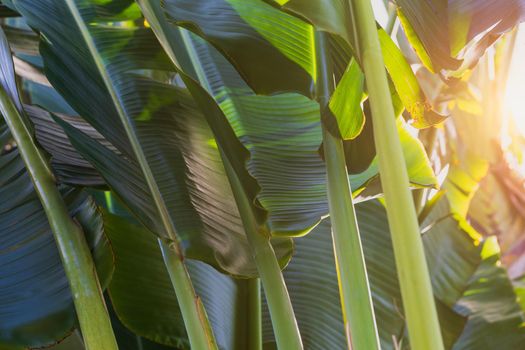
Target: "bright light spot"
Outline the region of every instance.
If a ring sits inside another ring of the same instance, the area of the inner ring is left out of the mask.
[[[519,30],[514,52],[505,99],[505,103],[508,110],[513,116],[517,126],[522,134],[525,135],[525,53],[525,24],[522,24]]]
[[[383,0],[373,0],[372,3],[373,8],[376,19],[383,28],[387,23],[388,21],[388,14]]]

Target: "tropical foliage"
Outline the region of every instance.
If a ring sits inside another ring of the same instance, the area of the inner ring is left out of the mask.
[[[525,4],[520,0],[385,0],[388,21],[374,16],[370,0],[2,0],[0,7],[0,277],[0,350],[50,347],[57,350],[172,349],[214,350],[379,349],[525,349],[524,181],[513,165],[522,163],[523,137],[512,131],[502,102],[519,23],[525,17]]]

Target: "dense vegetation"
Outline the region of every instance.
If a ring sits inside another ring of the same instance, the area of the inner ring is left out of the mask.
[[[0,39],[0,303],[0,350],[36,348],[107,350],[178,349],[210,350],[389,349],[525,349],[524,184],[512,165],[521,162],[524,139],[513,129],[502,102],[519,23],[525,16],[523,0],[399,0],[383,3],[389,14],[387,23],[375,20],[371,0],[2,0]]]

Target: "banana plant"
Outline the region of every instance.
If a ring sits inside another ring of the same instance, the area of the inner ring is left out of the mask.
[[[104,302],[98,277],[88,243],[81,226],[72,219],[71,212],[92,232],[91,243],[104,244],[99,218],[92,202],[84,195],[69,188],[58,188],[42,149],[38,148],[28,119],[25,115],[17,90],[11,54],[4,32],[0,30],[1,68],[0,108],[5,121],[2,125],[2,148],[7,151],[2,157],[2,190],[8,197],[2,217],[6,245],[4,251],[10,252],[2,257],[4,267],[24,270],[38,258],[47,269],[39,278],[44,286],[42,290],[36,289],[34,297],[30,295],[15,302],[19,308],[27,307],[43,298],[48,293],[57,293],[56,286],[66,287],[64,293],[54,296],[55,303],[41,309],[37,315],[30,313],[24,317],[13,316],[6,326],[2,326],[11,346],[34,342],[50,342],[49,337],[63,336],[73,322],[70,306],[69,284],[78,318],[88,348],[118,349]],[[23,334],[21,339],[17,339],[16,330],[43,322],[39,318],[54,315],[57,324],[45,329],[49,334]],[[14,282],[24,283],[24,273],[15,274]],[[33,226],[26,221],[17,222],[16,213],[30,222],[35,219],[37,224]],[[33,259],[17,263],[25,254],[29,254]],[[49,245],[51,236],[56,243],[56,248]],[[64,285],[64,272],[68,282]],[[4,306],[9,311],[10,303]],[[25,237],[17,237],[21,232]],[[45,279],[50,279],[53,283],[48,283]],[[94,324],[91,319],[98,319]],[[59,256],[63,269],[58,261]]]
[[[473,292],[496,280],[503,281],[499,308],[509,311],[499,319],[512,330],[522,316],[503,270],[493,269],[498,259],[495,246],[484,241],[481,264],[472,229],[460,229],[463,244],[432,240],[432,234],[422,236],[431,272],[425,288],[431,323],[414,322],[414,303],[406,303],[406,284],[386,295],[404,295],[405,301],[384,306],[395,313],[405,307],[394,326],[382,318],[383,309],[373,259],[367,258],[366,239],[362,250],[356,222],[367,228],[375,220],[355,218],[353,204],[384,192],[391,223],[393,179],[384,158],[396,149],[397,171],[407,169],[402,192],[407,195],[409,187],[436,186],[437,182],[421,144],[407,132],[405,119],[415,127],[429,127],[446,119],[432,107],[406,59],[386,32],[376,25],[367,2],[319,1],[184,1],[180,0],[91,2],[87,1],[5,1],[7,17],[20,14],[40,36],[35,36],[30,29],[9,28],[8,36],[16,53],[15,66],[30,97],[42,106],[23,106],[35,127],[37,139],[50,154],[57,180],[74,186],[109,186],[135,216],[112,226],[110,214],[106,228],[113,235],[119,266],[135,266],[130,254],[151,251],[145,277],[162,276],[164,285],[135,303],[159,298],[159,303],[149,303],[169,316],[173,326],[164,332],[155,327],[152,314],[145,323],[132,305],[126,303],[126,286],[133,285],[133,276],[120,273],[109,293],[118,315],[130,329],[153,340],[181,347],[212,348],[261,348],[258,315],[259,288],[256,280],[248,284],[249,308],[255,310],[248,322],[250,338],[232,340],[231,310],[217,308],[209,294],[229,300],[247,286],[231,278],[261,276],[272,320],[264,319],[265,328],[271,324],[279,348],[323,348],[327,343],[322,335],[314,342],[311,331],[317,309],[304,307],[302,287],[291,274],[302,267],[300,245],[295,258],[282,277],[280,270],[290,261],[293,237],[297,242],[326,237],[332,227],[335,255],[328,249],[320,254],[331,262],[332,292],[341,286],[341,296],[331,293],[331,305],[342,303],[343,313],[330,311],[332,330],[338,330],[333,346],[363,348],[418,346],[440,347],[441,338],[446,347],[469,348],[483,343],[472,341],[477,331],[495,332],[497,327],[485,327],[482,303],[490,303],[496,292],[477,298]],[[519,11],[508,17],[476,45],[472,58],[456,55],[457,49],[494,24],[503,12],[495,10],[494,2],[484,0],[485,22],[472,19],[464,38],[455,37],[450,63],[464,57],[468,65],[440,66],[441,53],[434,52],[417,21],[419,14],[430,16],[419,2],[405,1],[398,10],[404,29],[424,65],[448,77],[460,78],[487,46],[515,23]],[[440,25],[450,25],[461,35],[456,18],[475,12],[471,2],[439,5],[454,15]],[[457,220],[438,219],[429,224],[450,233]],[[421,227],[411,214],[411,240],[417,244]],[[202,281],[221,281],[222,292],[199,287]],[[523,340],[518,332],[503,343],[518,348]],[[449,252],[450,264],[438,265],[436,252]],[[379,112],[390,117],[378,122],[378,99],[391,108]],[[419,220],[425,220],[433,208],[425,199]],[[403,279],[406,275],[398,260],[398,273],[390,271],[385,274]],[[394,265],[390,249],[371,252],[390,256],[389,267]],[[121,233],[129,230],[137,240],[126,241]],[[384,136],[385,124],[390,136],[399,133],[400,142]],[[431,341],[428,332],[413,331],[419,327],[434,330]],[[468,259],[459,265],[452,251]],[[365,59],[361,52],[374,53],[375,60]],[[172,281],[177,292],[176,298],[167,288]],[[395,238],[397,229],[380,231]],[[388,138],[397,147],[380,146]],[[28,54],[42,56],[43,61],[26,58]],[[473,320],[463,331],[464,316]],[[387,69],[379,84],[370,84]],[[404,317],[408,320],[409,338],[405,334]],[[413,206],[406,195],[403,209]],[[188,257],[202,261],[194,268]],[[230,322],[216,322],[220,313]],[[438,316],[431,310],[435,296]],[[203,262],[228,275],[223,277]],[[332,224],[323,218],[330,212]]]

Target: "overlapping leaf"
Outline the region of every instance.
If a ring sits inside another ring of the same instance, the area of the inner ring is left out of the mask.
[[[115,311],[122,323],[136,334],[159,343],[182,349],[189,349],[188,339],[176,297],[171,287],[171,283],[158,248],[158,243],[151,234],[137,224],[131,223],[127,219],[111,214],[105,214],[105,226],[116,256],[114,277],[109,288],[109,292]],[[235,280],[219,273],[209,266],[197,261],[187,261],[188,268],[197,292],[202,299],[212,326],[219,348],[225,350],[246,349],[247,321],[245,293],[243,289],[243,280]]]
[[[16,5],[31,25],[47,35],[41,45],[47,75],[55,87],[66,99],[114,148],[110,148],[83,132],[89,127],[85,122],[81,130],[61,121],[75,146],[86,159],[95,165],[106,181],[150,230],[162,236],[165,232],[158,219],[157,212],[118,115],[118,106],[114,105],[93,60],[101,58],[112,80],[125,114],[130,118],[175,226],[190,256],[203,260],[229,273],[237,275],[253,275],[255,268],[215,141],[215,136],[185,89],[156,81],[140,73],[150,69],[171,69],[171,65],[149,29],[143,27],[111,25],[112,20],[134,19],[109,11],[115,8],[129,6],[127,12],[135,13],[138,7],[128,1],[113,2],[111,9],[82,2],[78,3],[87,22],[99,24],[90,26],[90,33],[97,44],[100,57],[91,57],[67,8],[62,1],[17,1]],[[227,151],[237,170],[243,167],[248,153],[234,136],[227,139]],[[276,249],[283,265],[289,256],[290,242],[280,241]],[[252,178],[244,175],[246,188],[253,193],[258,190]],[[42,16],[49,11],[62,26],[60,30]],[[227,136],[229,127],[226,123],[220,133]]]
[[[221,51],[234,65],[248,83],[256,92],[265,94],[286,91],[297,91],[312,98],[311,84],[316,82],[315,42],[312,26],[291,15],[281,12],[260,0],[239,1],[233,0],[209,1],[164,0],[163,4],[170,20],[193,31],[203,37]],[[351,68],[351,58],[347,53],[353,45],[352,23],[347,1],[311,1],[293,0],[288,2],[278,1],[288,11],[307,19],[316,29],[326,31],[341,39],[334,40],[336,57],[333,62],[339,66],[334,69],[341,72],[346,71],[347,79],[342,80],[339,88],[341,92],[334,95],[329,110],[339,122],[339,133],[345,139],[355,138],[362,127],[362,115],[353,113],[359,104],[360,98],[348,100],[349,88],[363,78],[360,73]],[[388,36],[383,36],[381,40],[385,54],[385,64],[391,74],[396,90],[407,109],[411,113],[418,127],[425,127],[441,121],[445,118],[433,111],[405,59]],[[288,68],[290,59],[304,69],[299,73]],[[263,56],[255,53],[264,45],[270,45],[277,49],[267,50]],[[310,84],[298,84],[298,80],[303,81],[304,72],[310,77]],[[336,76],[336,84],[343,75],[339,72]],[[269,69],[273,74],[266,73]]]
[[[47,218],[17,149],[0,154],[0,195],[2,199],[0,206],[0,299],[0,345],[13,345],[37,347],[52,344],[66,336],[74,326],[76,319],[71,293]],[[111,250],[103,233],[101,217],[93,201],[81,191],[62,186],[60,190],[69,208],[71,215],[81,223],[95,258],[102,284],[106,285],[112,272],[113,264]],[[8,132],[3,122],[0,127],[3,140],[8,139]],[[3,150],[6,143],[2,141]]]
[[[139,74],[146,69],[166,69],[170,67],[148,28],[108,25],[113,15],[102,8],[89,6],[85,16],[98,25],[90,29],[107,68],[116,83],[115,89],[133,122],[145,153],[178,232],[184,240],[189,256],[202,260],[234,275],[250,275],[255,271],[217,147],[226,149],[227,158],[236,162],[236,169],[241,173],[246,153],[227,133],[229,125],[221,124],[218,106],[212,105],[194,81],[184,78],[192,93],[197,93],[199,104],[211,112],[203,116],[185,90]],[[220,98],[225,91],[212,91],[241,139],[253,154],[249,169],[263,187],[258,201],[269,211],[272,232],[288,235],[304,233],[327,214],[324,166],[317,153],[321,133],[316,103],[298,95],[288,95],[276,97],[257,97],[245,91],[246,87],[233,70],[221,73],[213,59],[200,64],[221,79],[210,79],[211,86],[224,84],[228,89],[241,88]],[[88,161],[95,165],[107,182],[150,230],[163,234],[136,161],[109,96],[67,10],[60,1],[39,1],[40,6],[61,18],[62,30],[58,30],[41,16],[42,9],[33,2],[18,0],[15,4],[33,26],[46,34],[41,49],[50,81],[70,103],[97,131],[89,131],[89,125],[78,118],[72,124],[56,119],[68,133],[73,144]],[[415,164],[426,165],[425,156],[411,145],[406,148],[408,153],[415,151],[416,158],[408,157],[410,173],[413,178],[421,175]],[[358,177],[355,188],[359,189],[378,174],[373,168]],[[277,250],[284,264],[287,258],[289,246],[283,240]],[[435,178],[424,172],[422,185],[434,185]],[[247,181],[250,197],[254,198],[253,186]],[[57,154],[54,159],[68,159],[67,154]],[[68,151],[65,147],[53,148],[58,152]],[[305,172],[305,163],[312,169]],[[281,124],[286,117],[290,123]]]
[[[214,48],[190,34],[164,22],[158,7],[140,2],[146,16],[154,28],[167,50],[172,52],[184,71],[191,72],[195,79],[200,79],[219,104],[239,138],[250,151],[252,157],[248,164],[249,171],[258,181],[262,190],[258,197],[260,202],[269,213],[269,219],[272,232],[277,235],[301,234],[307,231],[327,213],[327,207],[325,185],[325,167],[316,151],[321,141],[321,132],[319,116],[319,105],[309,99],[296,94],[285,94],[268,97],[255,95],[242,80],[239,75]],[[358,176],[353,188],[359,191],[372,178],[377,177],[377,168],[372,168],[367,172]],[[404,141],[406,154],[414,153],[423,164],[428,164],[423,153],[418,153],[416,144]],[[412,163],[408,163],[412,180],[423,174],[422,185],[433,185],[433,176],[427,177],[430,173],[413,172]],[[370,139],[366,139],[362,148],[358,148],[357,152],[367,153]],[[179,52],[189,52],[191,57],[183,58]],[[174,39],[181,37],[183,43]],[[355,158],[363,157],[358,153]]]
[[[0,122],[0,195],[2,199],[0,206],[0,293],[0,345],[12,347],[37,347],[50,345],[65,337],[72,329],[76,319],[71,292],[47,217],[21,155],[3,118]],[[100,279],[104,288],[113,270],[112,254],[103,232],[101,218],[93,201],[84,192],[61,185],[58,190],[63,197],[71,215],[83,229],[97,265]],[[1,86],[12,100],[15,107],[23,114],[22,106],[18,94],[11,55],[4,33],[0,29],[0,58]],[[24,119],[27,129],[32,131],[29,119]]]
[[[460,68],[469,68],[473,66],[489,46],[503,33],[509,30],[524,19],[524,9],[522,0],[509,0],[505,1],[489,0],[399,0],[395,3],[399,6],[400,17],[408,38],[424,64],[431,70],[437,72],[444,70],[456,71]],[[461,67],[463,58],[465,58],[465,64]],[[468,46],[468,50],[462,50]]]
[[[479,243],[471,228],[449,214],[446,202],[438,203],[422,225],[424,243],[446,347],[450,349],[473,349],[469,341],[483,349],[490,349],[474,334],[484,328],[486,337],[495,337],[491,344],[502,342],[519,348],[525,341],[524,333],[517,322],[520,316],[519,307],[507,276],[497,263],[497,257],[489,258],[482,255]],[[329,221],[325,220],[308,236],[296,239],[296,254],[284,272],[306,349],[345,349],[346,343],[337,284],[337,274],[334,266],[333,248],[331,242],[331,229]],[[409,342],[406,338],[401,298],[385,210],[379,202],[370,201],[356,206],[371,289],[382,349],[409,349]],[[502,300],[491,299],[495,307],[482,310],[482,304],[499,291],[507,296]],[[266,313],[264,326],[266,342],[271,342],[271,328]]]

